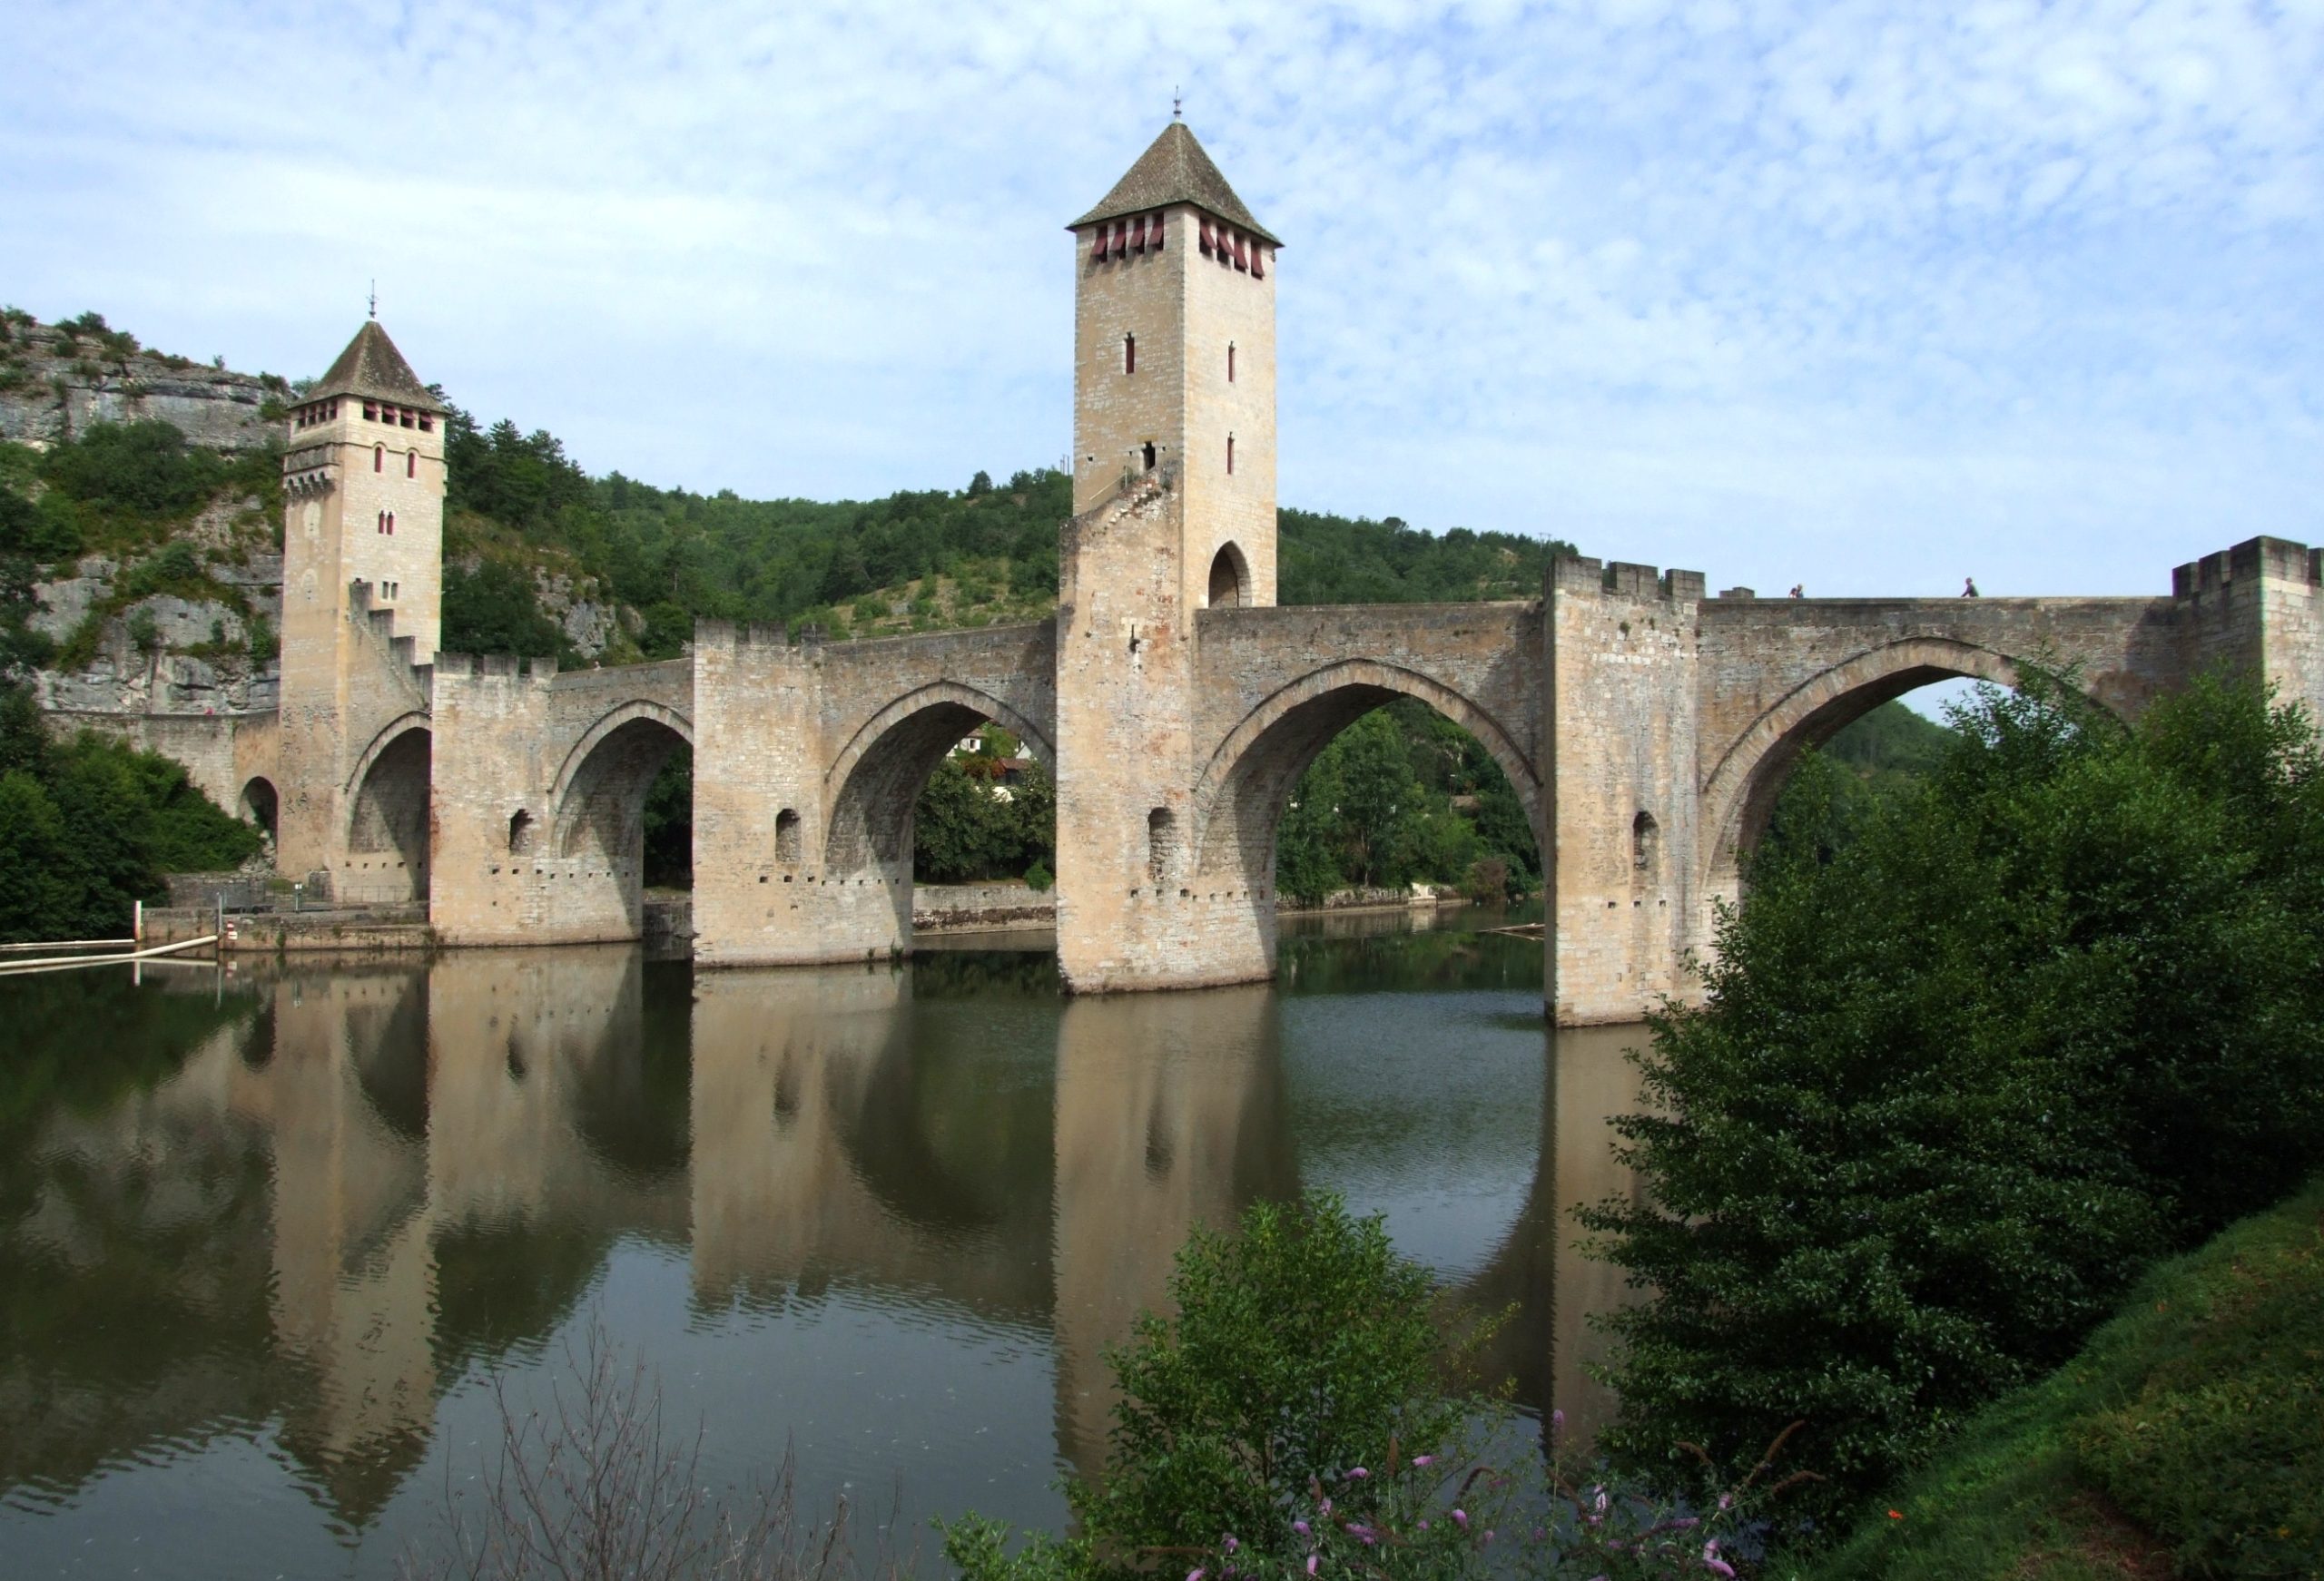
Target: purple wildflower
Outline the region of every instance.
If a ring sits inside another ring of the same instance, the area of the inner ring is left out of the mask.
[[[1425,1454],[1413,1457],[1410,1464],[1416,1468],[1423,1468],[1432,1464],[1436,1457]]]
[[[1719,1557],[1718,1553],[1718,1542],[1714,1538],[1706,1543],[1702,1554],[1702,1560],[1707,1570],[1727,1581],[1731,1581],[1736,1576],[1736,1572],[1731,1566]]]
[[[1305,1568],[1308,1575],[1312,1576],[1317,1574],[1319,1560],[1319,1556],[1311,1553],[1307,1557]]]
[[[1367,1468],[1360,1466],[1350,1468],[1346,1475],[1349,1479],[1364,1479],[1368,1478],[1369,1474]]]
[[[1186,1581],[1202,1581],[1206,1574],[1205,1570],[1199,1566],[1189,1571]]]
[[[1312,1529],[1305,1519],[1295,1519],[1293,1523],[1293,1529],[1303,1537],[1310,1537]]]
[[[1468,1517],[1464,1509],[1456,1507],[1451,1512],[1453,1519],[1457,1525],[1465,1530],[1468,1524]]]
[[[1228,1554],[1234,1554],[1239,1547],[1239,1540],[1231,1534],[1226,1534],[1222,1540],[1222,1546],[1225,1552]]]

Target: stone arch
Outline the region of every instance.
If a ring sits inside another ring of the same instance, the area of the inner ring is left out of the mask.
[[[2014,688],[2020,682],[2020,662],[1996,651],[1952,638],[1916,636],[1861,652],[1803,682],[1761,712],[1723,753],[1704,784],[1701,827],[1713,888],[1731,893],[1739,879],[1741,859],[1764,833],[1791,769],[1804,751],[1821,744],[1875,707],[1936,681],[1964,677]]]
[[[985,722],[996,722],[1020,738],[1045,768],[1054,770],[1054,751],[1045,733],[1011,707],[981,690],[945,680],[921,687],[888,703],[858,729],[826,772],[825,870],[833,873],[860,872],[877,865],[911,864],[912,810],[921,786],[952,746]]]
[[[631,722],[646,721],[661,724],[689,747],[694,745],[691,721],[684,714],[665,705],[645,699],[635,699],[614,708],[596,721],[566,753],[550,790],[549,806],[560,807],[581,768],[602,742]]]
[[[1206,606],[1212,608],[1241,607],[1250,602],[1252,580],[1247,560],[1238,546],[1230,540],[1221,545],[1213,558],[1208,574]]]
[[[254,775],[246,781],[238,798],[237,815],[261,827],[271,840],[278,834],[280,800],[277,789],[271,779],[263,775]]]
[[[348,785],[351,797],[347,849],[354,857],[391,857],[409,874],[416,892],[428,860],[432,771],[432,732],[423,715],[413,713],[385,728],[366,748]]]
[[[1324,747],[1358,718],[1399,696],[1414,697],[1469,732],[1494,759],[1521,802],[1538,842],[1541,834],[1541,782],[1533,764],[1512,734],[1491,712],[1441,682],[1401,666],[1368,660],[1348,660],[1324,666],[1277,691],[1252,710],[1216,749],[1196,788],[1194,801],[1199,873],[1210,877],[1241,873],[1248,888],[1270,889],[1276,823],[1292,788]]]
[[[625,885],[640,879],[643,869],[644,820],[647,793],[670,754],[692,744],[690,726],[684,717],[659,704],[632,702],[602,717],[570,753],[552,793],[555,855],[601,859]]]

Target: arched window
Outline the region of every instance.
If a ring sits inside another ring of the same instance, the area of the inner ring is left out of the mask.
[[[382,472],[384,467],[384,445],[375,444],[375,472]]]
[[[528,811],[520,809],[509,818],[507,827],[507,849],[512,854],[525,854],[531,847],[533,820]]]
[[[407,452],[407,477],[416,477],[417,449]]]
[[[1226,471],[1231,476],[1235,469],[1235,437],[1230,433],[1226,439]]]
[[[1640,810],[1633,819],[1633,865],[1635,876],[1641,881],[1649,881],[1655,871],[1659,857],[1659,826],[1650,813]]]
[[[802,840],[800,815],[793,810],[786,808],[779,811],[775,824],[775,853],[777,863],[783,865],[796,865],[801,859]]]
[[[1209,608],[1240,607],[1245,602],[1245,570],[1239,552],[1233,544],[1221,546],[1216,555],[1209,571],[1206,603]]]
[[[1136,368],[1136,345],[1134,334],[1126,334],[1124,340],[1124,370],[1127,375],[1134,375]]]
[[[396,528],[396,516],[394,512],[389,510],[386,514],[386,531],[389,535],[394,535]]]
[[[1231,341],[1227,349],[1226,376],[1229,382],[1236,381],[1236,346]]]

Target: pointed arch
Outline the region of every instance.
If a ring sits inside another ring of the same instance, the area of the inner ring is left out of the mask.
[[[1509,730],[1488,711],[1441,682],[1401,666],[1368,660],[1345,660],[1324,666],[1283,687],[1251,710],[1220,743],[1203,771],[1193,798],[1199,873],[1225,876],[1239,869],[1253,886],[1270,885],[1275,828],[1291,789],[1324,746],[1356,719],[1398,696],[1414,697],[1469,732],[1496,761],[1520,800],[1537,840],[1541,839],[1542,789],[1537,768]]]

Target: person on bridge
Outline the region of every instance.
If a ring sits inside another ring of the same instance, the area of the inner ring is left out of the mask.
[[[1804,584],[1795,584],[1789,592],[1789,597],[1796,599],[1804,598]]]
[[[1965,585],[1960,596],[1965,598],[1974,598],[1980,596],[1973,578],[1965,578]]]

